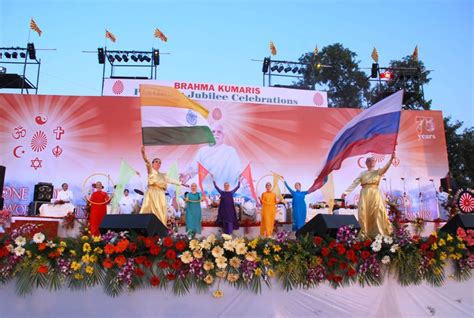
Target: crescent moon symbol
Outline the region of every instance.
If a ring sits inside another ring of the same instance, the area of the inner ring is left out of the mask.
[[[22,158],[18,155],[17,151],[21,148],[23,148],[23,146],[18,146],[13,149],[13,153],[14,157],[18,158]],[[21,154],[24,154],[25,152],[25,150],[23,150],[22,149]]]
[[[360,168],[364,168],[360,162],[362,158],[363,160],[364,158],[365,157],[360,157],[357,161],[357,163]]]

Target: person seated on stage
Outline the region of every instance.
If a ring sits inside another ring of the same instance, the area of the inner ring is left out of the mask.
[[[130,190],[126,189],[123,191],[123,195],[119,203],[119,214],[132,214],[134,209],[135,204],[135,200],[129,195],[129,191]]]
[[[100,236],[99,228],[102,221],[106,214],[107,210],[107,205],[111,199],[106,192],[103,191],[103,184],[99,181],[95,183],[95,192],[90,196],[89,201],[91,205],[90,212],[90,229],[91,235],[96,236]]]
[[[265,185],[266,191],[262,193],[261,198],[259,198],[260,202],[262,206],[261,213],[261,218],[260,235],[266,237],[272,237],[275,222],[276,210],[276,205],[278,202],[276,195],[272,190],[272,185],[269,181]]]
[[[307,212],[307,208],[305,200],[305,197],[308,193],[308,191],[301,191],[301,183],[296,181],[295,186],[295,190],[291,189],[287,182],[282,178],[286,187],[292,196],[292,205],[293,225],[292,227],[294,231],[298,231],[302,227],[304,226],[306,218]]]
[[[204,199],[201,194],[202,193],[197,192],[197,184],[192,182],[191,187],[191,192],[186,192],[184,196],[186,204],[186,232],[192,232],[196,234],[201,234],[201,226],[202,216],[201,203]]]
[[[441,219],[445,220],[449,219],[449,193],[445,191],[444,187],[440,185],[439,189],[439,192],[435,193],[438,201],[439,209],[439,215]]]
[[[73,195],[72,191],[68,189],[68,185],[67,183],[63,183],[62,186],[62,190],[59,191],[57,195],[57,197],[55,201],[55,204],[73,203]]]
[[[233,230],[237,230],[239,227],[234,204],[234,193],[239,189],[240,185],[241,175],[239,177],[237,186],[231,191],[229,182],[224,182],[224,190],[221,190],[217,185],[213,175],[211,173],[210,175],[212,179],[215,189],[219,192],[220,196],[220,201],[218,209],[218,214],[217,218],[216,223],[221,226],[224,233],[229,235],[232,234]]]

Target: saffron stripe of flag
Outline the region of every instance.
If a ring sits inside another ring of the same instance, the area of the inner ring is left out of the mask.
[[[154,34],[154,35],[156,38],[160,38],[163,42],[167,42],[168,39],[167,38],[158,28],[156,28]]]
[[[34,20],[35,19],[31,18],[30,23],[30,29],[35,31],[40,37],[42,33],[42,31],[38,26]]]
[[[277,50],[273,42],[274,41],[270,41],[269,46],[271,54],[274,56],[277,54]]]
[[[116,42],[116,38],[114,34],[107,30],[106,30],[105,34],[105,38],[106,38],[110,39],[114,44]]]

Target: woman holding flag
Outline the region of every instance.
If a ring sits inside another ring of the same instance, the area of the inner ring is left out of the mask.
[[[379,234],[384,235],[390,235],[392,231],[391,225],[388,219],[386,204],[384,199],[379,189],[379,185],[380,181],[390,166],[395,157],[395,151],[391,156],[390,160],[386,163],[384,167],[380,169],[375,169],[375,159],[372,157],[367,157],[366,162],[367,170],[362,172],[347,189],[342,196],[343,199],[360,184],[362,187],[360,194],[358,205],[358,220],[361,227],[360,234],[361,236],[373,239]]]
[[[301,183],[296,181],[295,186],[295,190],[291,189],[287,182],[281,177],[286,187],[292,196],[292,204],[293,226],[293,231],[297,231],[304,226],[306,218],[307,212],[307,208],[305,200],[306,195],[310,193],[307,191],[301,191]]]
[[[212,174],[209,174],[213,180],[214,186],[220,195],[220,200],[218,210],[218,214],[216,222],[218,224],[222,227],[223,232],[226,234],[232,234],[233,230],[237,230],[239,228],[238,221],[236,214],[234,202],[234,193],[238,190],[240,186],[240,182],[242,178],[242,175],[239,175],[238,180],[238,184],[234,189],[230,190],[230,186],[229,182],[224,182],[224,190],[222,190],[218,187]]]

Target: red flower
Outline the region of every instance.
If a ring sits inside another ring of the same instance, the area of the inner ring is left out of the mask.
[[[163,240],[163,246],[167,247],[169,248],[173,246],[173,241],[171,237],[165,237]]]
[[[172,273],[168,273],[166,276],[167,279],[170,280],[174,280],[176,277],[176,275]]]
[[[159,265],[159,267],[163,269],[168,268],[169,268],[170,265],[169,264],[167,261],[160,261],[158,265]]]
[[[39,266],[38,271],[37,269],[38,273],[45,274],[48,272],[48,266],[44,265],[40,265],[42,266]]]
[[[161,251],[161,247],[155,244],[153,244],[150,248],[150,254],[157,256],[160,252]]]
[[[135,261],[136,264],[140,264],[145,263],[143,262],[147,259],[146,258],[145,256],[140,256],[136,258]]]
[[[118,242],[115,248],[115,252],[118,253],[123,253],[127,248],[129,244],[129,241],[126,239],[125,239]]]
[[[39,243],[38,246],[38,251],[42,251],[46,249],[47,246],[46,243]]]
[[[364,241],[364,247],[369,247],[371,245],[372,241],[368,239],[369,240]]]
[[[56,251],[52,252],[51,251],[48,255],[48,258],[53,258],[51,259],[59,257],[61,254],[61,253],[58,249]]]
[[[149,268],[152,266],[152,263],[149,259],[145,258],[143,262],[144,267]]]
[[[354,263],[355,263],[356,258],[355,253],[353,250],[347,250],[346,253],[346,258],[350,261]]]
[[[328,262],[327,265],[330,267],[334,266],[337,262],[339,260],[335,259],[337,258],[331,257]]]
[[[423,250],[427,250],[429,248],[429,244],[427,243],[423,243],[420,248]]]
[[[173,262],[171,266],[172,266],[173,269],[176,270],[180,269],[182,265],[182,262],[179,260],[177,260]]]
[[[137,249],[137,244],[135,243],[130,243],[128,248],[130,252],[134,253]]]
[[[430,245],[436,242],[436,240],[437,240],[435,236],[431,235],[430,235],[428,239],[428,242]]]
[[[111,255],[109,254],[113,254],[115,252],[115,248],[114,245],[110,244],[107,244],[104,248],[105,253]]]
[[[166,253],[166,258],[172,260],[176,259],[176,253],[175,251],[170,249],[170,251],[169,249]]]
[[[159,285],[160,281],[161,280],[157,277],[156,276],[152,276],[152,278],[150,279],[150,283],[152,286],[156,286]]]
[[[344,254],[346,250],[344,246],[342,245],[344,244],[338,244],[336,248],[337,252],[339,255],[343,255]]]
[[[322,243],[323,239],[321,237],[317,236],[315,236],[313,240],[313,241],[316,246],[320,246]]]
[[[153,243],[154,245],[154,243],[152,238],[146,237],[147,238],[142,238],[142,239],[145,244],[145,246],[149,248]]]
[[[339,268],[342,270],[344,270],[348,268],[348,264],[346,263],[340,263]]]
[[[362,251],[361,254],[361,256],[364,260],[370,257],[370,252],[366,251]]]
[[[105,258],[103,262],[104,263],[102,263],[105,268],[110,269],[113,265],[114,264],[111,260],[110,258]]]
[[[134,272],[135,274],[136,275],[142,277],[140,276],[144,276],[145,273],[139,268],[135,268]]]
[[[336,242],[337,241],[333,240],[329,243],[329,248],[331,248],[331,249],[335,247],[336,246]]]
[[[126,263],[126,259],[125,256],[121,255],[120,255],[116,257],[114,261],[115,261],[116,264],[120,267],[121,267]]]
[[[333,280],[335,281],[333,282],[340,283],[342,280],[342,276],[338,275],[334,275]]]
[[[419,235],[415,235],[412,237],[412,241],[417,242],[420,240],[420,236]]]
[[[179,240],[176,244],[175,246],[178,251],[182,251],[186,248],[186,244],[183,240]]]
[[[347,276],[351,277],[355,275],[356,273],[356,272],[353,268],[349,268],[347,272]]]
[[[358,251],[359,250],[362,248],[362,244],[360,242],[356,242],[356,244],[355,242],[353,246],[352,246],[354,250]]]
[[[322,248],[321,253],[324,257],[326,257],[330,254],[330,250],[327,248]]]
[[[0,250],[0,258],[7,256],[9,254],[8,250],[4,245]]]
[[[427,253],[427,257],[431,259],[432,258],[434,258],[435,254],[433,251],[428,251]]]

